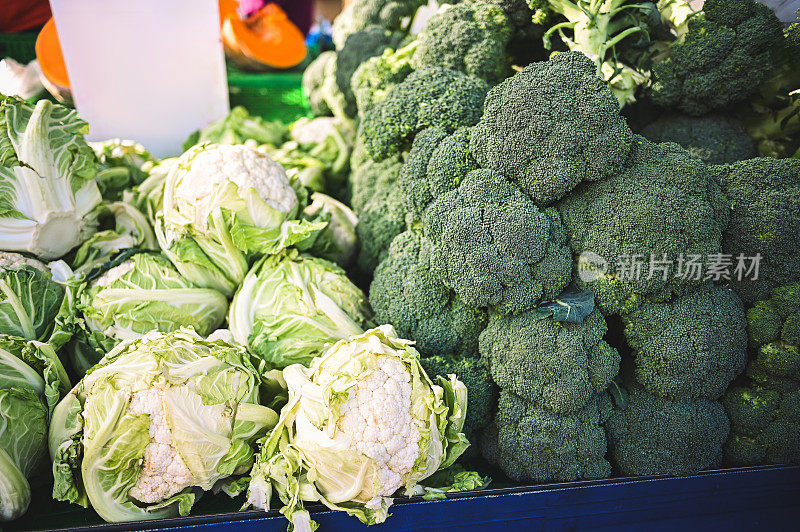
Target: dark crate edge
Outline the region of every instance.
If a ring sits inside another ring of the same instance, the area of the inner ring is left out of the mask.
[[[765,467],[712,471],[685,477],[620,478],[594,481],[482,490],[453,496],[444,501],[424,501],[417,498],[398,500],[391,510],[392,515],[386,523],[370,530],[394,531],[467,529],[474,530],[506,530],[510,527],[527,530],[628,530],[646,525],[648,532],[655,530],[675,530],[679,528],[714,530],[749,530],[767,527],[771,530],[789,530],[800,522],[800,466],[769,466]],[[287,522],[276,512],[241,512],[116,525],[102,525],[68,530],[76,531],[109,532],[121,530],[142,530],[215,532],[225,530],[260,531],[285,530]],[[312,508],[312,516],[321,525],[319,530],[367,530],[347,514]]]

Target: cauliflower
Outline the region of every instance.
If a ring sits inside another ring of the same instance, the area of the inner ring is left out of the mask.
[[[282,411],[278,426],[265,443],[251,473],[247,504],[268,510],[273,489],[286,506],[282,511],[299,528],[310,529],[310,518],[302,507],[303,501],[319,501],[332,509],[345,510],[367,524],[385,521],[394,493],[403,488],[406,494],[414,494],[423,480],[452,464],[469,444],[461,431],[466,413],[466,387],[453,376],[448,380],[440,377],[435,385],[420,366],[418,354],[409,341],[398,339],[391,325],[385,325],[334,344],[312,362],[309,368],[295,364],[283,370],[289,393],[289,401]]]
[[[135,485],[130,489],[130,496],[141,502],[151,504],[167,499],[195,483],[191,473],[181,457],[175,445],[164,410],[164,390],[157,388],[150,388],[133,394],[128,411],[134,415],[145,414],[150,417],[149,435],[150,442],[145,449],[141,471]]]
[[[200,144],[189,149],[170,168],[165,181],[162,213],[156,215],[155,230],[160,246],[182,275],[198,286],[216,289],[229,297],[242,281],[253,255],[271,254],[310,238],[325,227],[325,222],[298,221],[300,201],[282,166],[254,147],[246,145]]]
[[[190,328],[166,334],[152,332],[139,339],[121,344],[108,353],[55,408],[50,425],[49,448],[54,464],[54,499],[91,506],[108,522],[123,522],[186,515],[194,502],[197,489],[209,490],[219,482],[240,483],[236,476],[247,472],[253,463],[255,442],[278,423],[278,414],[270,408],[259,403],[262,398],[269,403],[275,400],[270,391],[280,391],[280,381],[271,382],[253,367],[245,350],[221,340],[204,340]]]
[[[0,269],[5,270],[18,269],[27,266],[34,268],[48,275],[51,275],[45,264],[38,260],[33,258],[30,258],[21,254],[10,252],[0,252]]]

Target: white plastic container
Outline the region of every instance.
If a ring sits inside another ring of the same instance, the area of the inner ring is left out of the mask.
[[[116,138],[131,139],[141,143],[154,155],[164,157],[180,154],[182,144],[190,133],[227,114],[229,108],[226,74],[219,22],[218,0],[50,0],[70,80],[73,97],[80,116],[90,124],[89,140]]]

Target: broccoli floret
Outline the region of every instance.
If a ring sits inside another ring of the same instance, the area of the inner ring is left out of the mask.
[[[596,308],[583,323],[559,322],[536,309],[519,315],[492,315],[486,328],[480,337],[480,352],[491,371],[493,379],[501,388],[554,413],[563,414],[580,410],[594,394],[603,392],[618,373],[620,354],[602,339],[607,330],[605,319]]]
[[[327,102],[326,91],[329,87],[326,87],[326,80],[330,78],[333,72],[337,54],[333,51],[327,51],[322,53],[312,62],[308,66],[303,74],[302,81],[302,87],[305,95],[308,101],[311,112],[316,116],[331,116],[332,112]]]
[[[485,82],[462,73],[439,67],[430,67],[417,70],[411,74],[401,83],[392,88],[382,103],[368,111],[361,122],[360,133],[367,150],[374,159],[379,160],[407,150],[418,132],[428,127],[439,126],[451,133],[460,127],[474,125],[481,115],[488,86]]]
[[[400,83],[412,72],[411,59],[418,43],[416,40],[408,45],[395,51],[390,49],[384,51],[382,55],[370,59],[362,63],[351,76],[351,87],[357,106],[359,118],[363,118],[368,111],[383,101],[390,90],[396,85]]]
[[[361,215],[366,206],[379,190],[389,188],[396,183],[402,167],[402,162],[397,158],[392,158],[379,161],[375,161],[366,156],[356,164],[356,160],[361,158],[360,151],[357,146],[351,159],[351,165],[355,163],[350,178],[351,195],[350,204],[356,214]]]
[[[729,225],[723,236],[724,253],[733,255],[734,260],[741,255],[747,258],[761,256],[756,279],[755,270],[748,275],[736,276],[730,281],[730,285],[748,305],[767,297],[772,289],[778,286],[800,281],[800,177],[800,160],[787,159],[756,158],[726,166],[714,167],[721,177],[722,184],[732,207]],[[747,266],[753,266],[752,261],[748,259]]]
[[[422,220],[425,210],[435,198],[458,187],[463,179],[469,172],[479,167],[469,151],[470,128],[460,128],[452,135],[448,135],[441,127],[433,127],[422,131],[416,137],[404,164],[399,178],[399,182],[403,204],[407,213],[415,220]]]
[[[705,165],[675,143],[656,144],[637,136],[636,147],[628,167],[622,173],[601,181],[585,184],[559,203],[558,208],[570,236],[569,240],[574,253],[583,254],[578,263],[593,253],[607,262],[607,269],[588,275],[579,274],[579,284],[596,292],[599,306],[607,315],[631,310],[645,300],[666,301],[675,293],[686,292],[702,283],[703,271],[698,275],[690,267],[690,258],[695,257],[701,265],[709,263],[708,256],[718,256],[721,252],[722,231],[727,226],[729,205],[718,182]],[[652,257],[655,266],[649,268]],[[643,274],[636,275],[639,266]]]
[[[377,265],[385,258],[392,240],[405,229],[405,211],[403,207],[398,183],[396,181],[391,183],[381,183],[375,189],[372,196],[363,206],[358,214],[359,220],[356,230],[360,244],[358,263],[361,272],[366,273],[373,272]]]
[[[675,114],[670,114],[660,118],[643,129],[641,134],[653,142],[673,142],[679,144],[707,164],[725,164],[757,157],[756,142],[748,135],[743,123],[737,119],[727,115],[715,114],[699,117]]]
[[[405,30],[408,23],[414,16],[418,8],[425,4],[425,0],[354,0],[346,6],[334,21],[332,29],[334,43],[337,49],[341,49],[350,35],[373,25],[377,25],[389,31]]]
[[[430,244],[419,231],[409,230],[399,235],[392,241],[387,258],[377,267],[370,289],[370,301],[375,313],[375,321],[382,324],[391,323],[401,337],[416,341],[416,348],[425,355],[452,354],[467,357],[475,357],[478,353],[478,338],[488,319],[485,311],[468,307],[453,292],[434,277],[431,271],[430,256]]]
[[[607,419],[611,409],[611,403],[607,394],[593,397],[583,409],[570,415],[560,416],[547,410],[541,409],[508,391],[501,391],[495,419],[485,430],[482,442],[482,453],[486,459],[498,465],[508,477],[516,481],[546,482],[604,478],[610,476],[611,467],[605,456],[607,448],[606,435],[601,424]]]
[[[800,464],[800,383],[793,391],[779,391],[756,386],[731,388],[725,395],[723,403],[731,422],[731,435],[724,447],[724,464],[731,466],[750,466],[766,464]]]
[[[598,180],[621,172],[631,150],[633,135],[619,111],[619,107],[613,95],[604,82],[596,76],[594,64],[581,52],[558,53],[551,61],[534,63],[492,89],[486,98],[485,111],[471,138],[471,150],[481,167],[493,170],[518,184],[536,204],[547,205],[561,198],[581,182]]]
[[[624,332],[635,357],[636,379],[650,393],[677,398],[706,398],[715,399],[721,396],[732,380],[742,372],[747,360],[747,339],[745,311],[740,299],[733,291],[720,287],[710,286],[665,303],[646,303],[633,312],[622,316],[625,326]]]
[[[687,114],[702,115],[714,109],[720,109],[743,100],[756,92],[760,83],[765,80],[773,68],[774,52],[782,46],[783,40],[782,26],[772,9],[754,0],[707,0],[703,5],[704,17],[694,17],[688,21],[688,33],[675,44],[667,60],[653,64],[652,100],[660,106],[678,108]]]
[[[466,304],[477,307],[491,307],[500,312],[521,312],[533,307],[542,299],[554,299],[571,280],[572,259],[561,220],[554,209],[539,210],[517,187],[495,172],[481,169],[470,172],[456,189],[438,197],[425,212],[424,235],[432,241],[432,262],[435,274],[458,294]]]
[[[773,290],[769,299],[756,302],[747,312],[748,328],[751,345],[756,349],[774,342],[781,341],[791,345],[800,346],[800,338],[798,338],[797,321],[800,314],[800,282],[789,285],[781,286]]]
[[[509,70],[506,60],[505,50],[511,36],[511,28],[503,9],[490,0],[476,0],[457,4],[451,8],[441,11],[432,17],[425,28],[417,37],[418,46],[412,59],[412,64],[416,69],[432,66],[439,66],[462,72],[485,80],[490,83],[495,83],[505,78]]]
[[[471,443],[472,455],[477,454],[478,446],[478,437],[481,431],[489,422],[494,409],[497,392],[496,387],[492,381],[488,371],[482,364],[480,358],[470,357],[465,358],[449,355],[420,358],[420,362],[427,374],[432,378],[437,375],[445,376],[453,373],[467,386],[467,410],[466,419],[463,431]]]
[[[607,423],[609,458],[622,475],[677,475],[694,474],[704,469],[720,466],[722,458],[722,446],[729,434],[730,424],[721,402],[705,399],[672,399],[651,394],[636,386],[629,388],[625,407],[617,406]]]

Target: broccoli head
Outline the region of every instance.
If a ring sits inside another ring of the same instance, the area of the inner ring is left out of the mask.
[[[557,53],[550,61],[534,63],[492,89],[486,98],[485,111],[471,138],[471,149],[480,166],[497,172],[514,182],[537,204],[546,205],[558,200],[583,181],[595,181],[618,173],[624,166],[632,147],[633,135],[620,113],[616,99],[603,81],[596,76],[594,63],[580,52]]]
[[[370,26],[362,30],[351,34],[347,38],[343,47],[337,52],[334,70],[334,79],[337,89],[337,93],[341,95],[337,105],[342,108],[340,113],[351,117],[356,115],[357,110],[355,97],[351,87],[351,79],[356,69],[364,62],[373,57],[380,56],[386,49],[393,49],[399,44],[403,37],[403,33],[393,33],[379,26]],[[334,115],[340,114],[334,108]]]
[[[399,158],[391,158],[380,161],[375,161],[366,156],[353,165],[360,156],[360,150],[356,147],[351,158],[351,163],[353,170],[350,177],[350,185],[351,191],[350,205],[359,216],[366,206],[379,190],[389,188],[395,185],[402,168],[402,163]]]
[[[726,166],[715,167],[721,177],[722,184],[732,206],[729,225],[723,236],[723,248],[725,253],[733,255],[734,259],[741,255],[748,258],[761,256],[757,272],[732,279],[730,285],[747,304],[767,298],[771,290],[778,286],[800,281],[800,168],[800,160],[789,159],[756,158]]]
[[[622,475],[677,475],[694,474],[704,469],[720,466],[722,458],[722,447],[729,434],[730,426],[725,410],[720,402],[707,399],[672,399],[651,394],[636,386],[629,388],[625,407],[617,406],[606,424],[610,459]]]
[[[757,353],[746,368],[747,381],[744,385],[731,388],[726,392],[723,402],[731,421],[731,435],[725,446],[725,460],[727,464],[737,466],[782,463],[800,464],[800,283],[776,288],[768,300],[757,302],[747,313],[751,345]]]
[[[559,414],[564,414],[580,410],[597,393],[603,392],[618,373],[620,360],[619,352],[602,339],[608,328],[600,310],[595,309],[582,323],[559,322],[541,311],[535,309],[519,315],[492,315],[486,328],[480,337],[480,352],[498,386],[538,406]]]
[[[782,26],[772,9],[754,0],[707,0],[703,7],[704,16],[690,18],[686,35],[674,45],[668,58],[653,65],[652,99],[658,105],[675,108],[692,115],[702,115],[741,101],[754,94],[773,69],[774,54],[783,44]]]
[[[356,102],[359,117],[363,118],[368,111],[383,101],[390,90],[396,85],[400,83],[412,72],[411,59],[417,44],[416,40],[408,45],[395,51],[390,49],[384,50],[383,54],[372,58],[360,64],[351,77],[351,89]]]
[[[464,383],[468,390],[466,419],[463,430],[471,444],[472,455],[477,455],[479,434],[484,427],[489,423],[494,410],[497,393],[496,387],[492,381],[488,371],[482,364],[480,358],[470,357],[459,357],[450,355],[438,356],[420,358],[421,366],[431,378],[437,375],[445,376],[453,373]]]
[[[418,45],[412,60],[412,65],[417,69],[429,66],[439,66],[462,72],[485,80],[490,83],[495,83],[505,78],[509,69],[506,60],[505,50],[511,36],[509,22],[503,9],[490,0],[476,0],[469,2],[463,2],[435,14],[417,37]]]
[[[555,414],[548,410],[542,409],[508,391],[501,391],[498,402],[496,417],[485,430],[482,442],[482,453],[487,460],[498,465],[510,479],[517,481],[546,482],[604,478],[610,476],[611,466],[605,458],[607,447],[606,434],[601,424],[607,419],[612,407],[608,394],[596,395],[579,411],[565,416]]]
[[[438,197],[425,212],[424,234],[432,241],[432,262],[435,274],[458,294],[467,305],[478,307],[492,307],[499,312],[523,312],[544,299],[554,299],[571,280],[572,258],[561,221],[555,209],[541,210],[513,184],[494,171],[479,169],[469,173],[457,188]]]
[[[303,91],[308,101],[311,112],[316,116],[331,116],[332,112],[327,102],[327,96],[326,92],[329,88],[326,82],[332,76],[337,55],[335,51],[327,51],[320,54],[315,60],[311,62],[303,73],[302,82]]]
[[[361,272],[366,273],[373,272],[377,265],[385,258],[392,240],[405,229],[405,211],[403,207],[398,182],[382,183],[376,187],[372,195],[363,206],[358,215],[359,220],[356,228],[356,232],[360,246],[358,264]]]
[[[427,67],[416,71],[390,90],[383,102],[368,111],[361,122],[360,133],[369,154],[377,161],[407,150],[418,132],[428,127],[439,126],[451,133],[461,126],[473,126],[480,118],[488,86],[484,81],[459,72],[439,67]]]
[[[624,333],[635,356],[636,380],[649,392],[659,395],[684,398],[719,398],[734,378],[742,372],[747,361],[747,326],[744,308],[738,296],[731,290],[720,287],[710,286],[663,303],[646,303],[632,312],[622,315],[625,326]]]
[[[415,341],[417,349],[425,355],[453,354],[465,357],[476,357],[478,353],[478,337],[488,322],[486,312],[466,305],[431,273],[430,244],[419,231],[409,230],[399,235],[392,241],[387,257],[376,269],[369,293],[370,301],[375,313],[375,321],[382,324],[389,323],[393,325],[400,336]]]
[[[673,142],[680,145],[707,164],[725,164],[757,157],[756,142],[749,136],[742,122],[732,116],[715,114],[699,117],[675,114],[670,114],[662,117],[642,129],[642,135],[654,142]]]
[[[461,128],[451,135],[447,134],[445,130],[439,127],[432,127],[424,130],[417,135],[401,171],[399,182],[404,208],[413,220],[422,220],[425,210],[435,198],[458,187],[463,179],[469,172],[478,168],[477,164],[469,151],[470,128]]]
[[[344,47],[346,40],[350,35],[373,25],[379,26],[390,31],[405,30],[409,20],[413,18],[418,8],[425,4],[425,0],[354,0],[347,5],[334,21],[332,29],[334,43],[337,49]]]
[[[800,464],[800,382],[794,390],[781,391],[753,385],[746,387],[733,387],[725,393],[723,403],[731,422],[731,434],[724,447],[724,463],[730,466],[752,466],[766,464]]]
[[[586,184],[565,198],[558,205],[573,251],[580,255],[579,264],[588,256],[598,256],[606,262],[607,269],[579,274],[579,284],[596,292],[599,306],[607,315],[631,310],[647,299],[665,302],[676,293],[686,292],[702,283],[706,272],[691,265],[706,265],[721,253],[722,232],[727,225],[729,205],[718,182],[707,166],[676,144],[656,144],[637,136],[636,147],[628,167],[621,173],[605,180]]]

